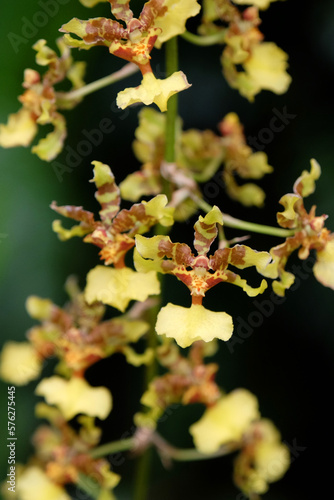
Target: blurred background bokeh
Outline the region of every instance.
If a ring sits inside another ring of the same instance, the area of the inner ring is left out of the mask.
[[[219,62],[221,47],[197,48],[180,40],[180,67],[193,85],[179,99],[184,128],[216,129],[218,123],[229,111],[236,111],[244,125],[247,137],[257,137],[260,130],[268,126],[274,109],[290,113],[295,118],[264,148],[275,171],[260,183],[268,191],[265,209],[246,209],[229,200],[221,190],[207,201],[217,204],[226,212],[247,220],[275,224],[275,215],[279,208],[278,199],[289,191],[301,171],[309,168],[309,159],[315,157],[323,169],[315,194],[307,200],[307,207],[317,204],[317,214],[329,214],[327,227],[334,231],[334,95],[334,1],[299,1],[275,2],[262,16],[262,28],[267,40],[274,41],[289,54],[289,69],[293,82],[287,94],[280,96],[264,91],[251,104],[225,83]],[[116,93],[125,86],[121,82],[88,97],[75,110],[67,113],[68,137],[66,144],[75,149],[83,137],[82,131],[96,129],[103,118],[109,118],[115,124],[115,130],[74,168],[60,179],[52,165],[43,162],[27,148],[0,150],[0,308],[1,344],[8,339],[23,340],[26,331],[34,324],[25,311],[25,299],[32,294],[50,298],[61,306],[66,300],[64,283],[69,274],[77,275],[82,286],[89,269],[98,263],[97,249],[76,239],[62,244],[50,228],[55,215],[49,208],[50,203],[82,205],[95,212],[94,187],[87,182],[92,176],[91,160],[99,160],[110,165],[118,181],[140,166],[132,154],[131,145],[139,107],[120,112],[115,105]],[[222,345],[216,359],[220,364],[219,381],[226,392],[238,387],[246,387],[258,396],[263,417],[272,419],[280,430],[284,440],[293,448],[291,468],[283,480],[271,486],[266,500],[326,498],[331,492],[333,432],[332,418],[334,339],[333,316],[333,291],[322,287],[309,272],[295,290],[287,292],[287,298],[241,342]],[[73,17],[108,16],[109,10],[105,4],[98,5],[92,13],[75,0],[56,2],[60,9],[39,28],[32,22],[44,1],[4,2],[1,8],[1,32],[0,123],[19,108],[17,97],[22,91],[21,83],[25,67],[35,68],[33,42],[44,37],[53,48],[59,27]],[[234,500],[241,497],[231,481],[232,458],[225,458],[191,464],[178,464],[166,473],[156,458],[149,500],[217,499]],[[115,398],[115,412],[107,422],[104,439],[117,439],[132,428],[132,415],[137,409],[141,385],[135,369],[127,367],[122,357],[115,357],[90,374],[96,383],[109,386]],[[34,382],[16,391],[17,415],[17,460],[24,463],[31,452],[30,437],[37,423],[34,417]],[[207,306],[224,309],[240,323],[257,309],[254,301],[237,289],[225,285],[207,298]],[[191,446],[190,436],[182,430],[201,415],[201,407],[176,410],[161,426],[161,432],[176,445]],[[75,59],[88,61],[87,82],[106,75],[123,66],[103,48],[99,47],[87,52],[74,52]],[[7,384],[1,383],[0,436],[0,460],[1,480],[5,477],[7,454],[6,441],[7,417],[6,406]],[[127,460],[113,469],[126,477],[117,491],[119,500],[131,499],[132,462]],[[169,279],[165,293],[166,301],[176,296],[180,304],[188,297],[184,286]],[[253,236],[249,242],[255,248],[266,250],[279,242],[277,238]],[[163,49],[152,54],[156,71],[164,72]],[[176,229],[180,236],[184,233],[191,238],[191,224],[184,230]],[[137,85],[139,77],[134,75],[126,86]],[[10,33],[18,35],[20,42],[14,47]],[[271,289],[257,300],[270,300]],[[66,165],[66,151],[56,160]],[[227,229],[228,238],[241,234]]]

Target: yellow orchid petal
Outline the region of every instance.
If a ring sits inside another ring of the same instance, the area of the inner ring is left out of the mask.
[[[141,84],[137,87],[133,88],[128,88],[118,93],[117,100],[117,106],[122,109],[135,103],[143,103],[147,105],[154,103],[157,105],[162,112],[167,111],[167,102],[170,97],[175,94],[192,86],[189,84],[185,75],[182,71],[174,73],[164,80],[158,79],[150,72],[146,73],[143,77]]]
[[[273,167],[268,164],[268,158],[266,154],[262,151],[258,151],[253,153],[248,157],[247,162],[247,178],[258,179],[262,178],[265,174],[273,172]]]
[[[162,5],[167,8],[167,11],[161,16],[156,17],[154,21],[154,27],[162,30],[161,34],[159,34],[155,45],[158,49],[166,41],[180,34],[184,33],[187,19],[196,16],[199,12],[201,8],[196,0],[185,0],[181,1],[177,0],[165,0]]]
[[[317,261],[313,267],[313,271],[316,278],[320,283],[334,290],[334,238],[327,243],[324,250],[317,252]]]
[[[311,168],[310,172],[304,170],[299,178],[295,182],[293,187],[294,193],[296,193],[303,197],[307,197],[315,191],[315,181],[318,180],[321,174],[321,168],[319,164],[315,159],[311,159],[310,164],[311,162]]]
[[[26,342],[19,342],[9,341],[4,344],[0,357],[0,377],[4,380],[12,383],[16,385],[24,385],[33,380],[39,377],[42,367],[42,363],[36,353],[36,351],[30,343]]]
[[[233,330],[233,326],[232,317],[224,312],[216,312],[208,310],[201,305],[193,304],[190,308],[186,308],[169,303],[161,309],[157,317],[156,330],[159,335],[165,335],[170,338],[174,338],[179,345],[184,348],[190,346],[194,341],[201,340],[208,342],[216,338],[226,341],[231,337]]]
[[[33,491],[33,496],[34,500],[71,500],[71,498],[63,488],[51,481],[43,470],[36,466],[29,466],[19,477],[17,483],[17,490],[20,500],[31,500]]]
[[[153,349],[149,348],[148,348],[142,353],[138,353],[133,349],[129,346],[125,346],[122,350],[122,352],[125,356],[128,363],[134,366],[148,365],[152,363],[154,357],[154,353]]]
[[[265,192],[257,185],[253,183],[246,183],[240,186],[236,182],[233,175],[224,174],[224,178],[228,194],[232,199],[237,201],[241,203],[245,206],[253,206],[262,207],[264,203],[265,197]]]
[[[0,147],[9,148],[19,146],[29,146],[37,133],[37,126],[34,119],[33,121],[30,111],[24,108],[22,108],[16,113],[9,115],[7,124],[0,124]]]
[[[132,343],[136,343],[145,333],[147,333],[150,327],[149,323],[141,320],[129,320],[125,314],[124,316],[113,318],[113,323],[117,329],[118,326],[122,330],[123,334],[126,339],[126,342]]]
[[[26,309],[28,313],[32,318],[40,320],[45,320],[49,319],[52,313],[53,305],[52,301],[48,299],[43,299],[39,297],[35,296],[30,296],[26,301]]]
[[[145,211],[147,215],[154,217],[158,220],[161,225],[165,226],[169,226],[173,225],[174,221],[173,215],[175,210],[175,207],[166,207],[168,200],[167,196],[163,194],[159,194],[147,202],[142,200],[142,202],[145,207]]]
[[[47,46],[47,41],[44,39],[40,39],[33,45],[33,49],[37,52],[36,57],[36,62],[37,64],[42,66],[46,66],[53,62],[57,61],[58,57],[55,51]]]
[[[297,227],[299,220],[299,213],[295,210],[295,206],[301,198],[298,194],[289,193],[283,196],[279,201],[286,209],[282,212],[277,212],[277,221],[280,226],[286,228],[293,228]]]
[[[243,63],[244,67],[251,79],[260,89],[270,90],[278,94],[286,92],[291,82],[291,77],[286,72],[288,55],[273,42],[264,42],[254,46],[250,58]]]
[[[112,408],[112,398],[108,389],[104,387],[91,387],[85,379],[77,377],[67,380],[57,376],[53,376],[42,380],[38,385],[35,391],[37,395],[44,396],[48,404],[55,405],[59,408],[65,418],[69,420],[79,413],[104,419],[108,416]]]
[[[35,153],[41,159],[46,161],[50,161],[54,159],[61,151],[63,147],[63,144],[67,134],[66,131],[66,123],[64,117],[57,112],[53,121],[52,122],[55,127],[53,131],[48,134],[45,138],[41,139],[37,145],[32,148],[32,153]]]
[[[290,456],[288,447],[282,443],[280,433],[271,421],[267,419],[261,419],[253,424],[246,438],[249,443],[249,447],[242,448],[240,455],[235,459],[235,473],[234,475],[236,483],[247,496],[252,493],[263,494],[267,492],[269,483],[279,480],[285,473],[289,467],[290,463]]]
[[[157,195],[160,191],[159,177],[157,173],[156,175],[148,173],[147,175],[141,171],[137,171],[133,173],[128,175],[119,185],[122,198],[128,201],[135,202],[139,200],[144,196]]]
[[[263,418],[260,422],[261,426],[261,432],[262,438],[255,447],[254,459],[255,465],[255,469],[266,483],[271,483],[281,478],[285,473],[289,467],[290,463],[290,459],[288,447],[281,442],[281,435],[271,421]]]
[[[100,468],[99,472],[100,471],[102,478],[102,486],[107,489],[112,489],[116,487],[119,484],[121,477],[110,469],[110,465],[109,463],[104,463]],[[110,497],[100,497],[106,499]],[[115,497],[111,497],[109,498],[113,498]]]
[[[189,431],[193,437],[196,448],[203,453],[211,454],[217,451],[222,445],[232,441],[239,441],[244,433],[252,422],[259,417],[258,404],[257,398],[251,393],[244,389],[238,389],[225,396],[224,396],[213,406],[207,409],[201,419],[190,427]]]
[[[291,273],[284,270],[281,270],[280,275],[280,280],[274,281],[272,284],[273,291],[279,296],[285,296],[285,290],[289,289],[291,287],[295,280],[295,276]]]
[[[155,295],[160,293],[160,284],[155,272],[141,273],[134,271],[129,268],[115,269],[102,266],[97,266],[89,272],[87,276],[87,285],[85,291],[85,299],[90,304],[96,301],[100,301],[116,308],[123,312],[126,308],[131,300],[145,301],[149,295]]]

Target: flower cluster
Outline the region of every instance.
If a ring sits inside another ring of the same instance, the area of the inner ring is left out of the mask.
[[[0,125],[0,145],[4,147],[27,146],[31,144],[38,132],[38,125],[44,125],[51,124],[55,129],[42,139],[32,148],[32,152],[38,155],[42,160],[49,161],[53,160],[61,151],[66,137],[66,122],[64,116],[58,112],[58,109],[72,109],[81,99],[66,101],[57,98],[55,85],[67,79],[72,83],[72,89],[80,89],[84,84],[83,78],[85,71],[85,62],[73,62],[69,48],[61,38],[57,42],[60,53],[60,58],[55,51],[46,46],[46,40],[39,40],[33,47],[36,52],[36,62],[40,67],[48,66],[48,70],[42,76],[34,69],[25,69],[23,86],[26,91],[19,97],[22,107],[17,113],[10,115],[7,125]]]
[[[194,227],[194,246],[197,256],[193,254],[189,246],[183,243],[173,243],[168,236],[156,236],[149,238],[139,235],[136,238],[135,264],[138,271],[143,272],[157,271],[174,275],[188,287],[192,298],[192,304],[190,309],[169,303],[161,309],[157,319],[156,330],[158,334],[162,334],[174,338],[181,347],[186,347],[197,340],[211,341],[214,337],[226,341],[231,337],[233,329],[232,317],[224,312],[215,312],[207,310],[202,304],[202,300],[208,290],[222,282],[231,283],[241,287],[248,295],[253,297],[264,291],[268,285],[264,279],[258,288],[253,288],[235,272],[227,268],[232,265],[238,269],[244,269],[254,265],[259,273],[266,268],[271,258],[267,252],[258,252],[244,245],[236,245],[231,248],[220,248],[211,255],[207,255],[213,242],[216,238],[218,233],[217,224],[223,225],[223,216],[218,207],[214,207],[205,217],[200,216]]]
[[[298,249],[298,257],[303,260],[307,259],[312,249],[316,251],[316,260],[313,269],[316,279],[325,286],[334,289],[334,235],[324,225],[327,215],[316,216],[315,212],[316,208],[314,205],[308,213],[304,206],[304,198],[312,194],[315,189],[315,182],[320,176],[321,172],[320,165],[312,158],[310,172],[304,170],[293,186],[293,193],[286,194],[279,200],[285,211],[277,213],[277,220],[280,227],[291,229],[293,233],[281,244],[272,248],[270,252],[273,261],[262,274],[267,277],[275,279],[273,283],[273,288],[276,294],[284,296],[285,290],[291,287],[295,279],[294,274],[286,270],[285,267],[291,254]]]
[[[67,485],[78,484],[82,481],[89,482],[90,478],[94,478],[95,491],[99,493],[99,497],[108,500],[114,500],[113,490],[120,481],[120,476],[112,471],[108,460],[103,458],[95,459],[90,453],[99,442],[101,437],[101,430],[94,424],[94,418],[87,416],[82,416],[77,419],[80,426],[79,431],[75,431],[68,423],[60,411],[40,402],[36,407],[36,416],[48,420],[47,424],[41,425],[34,434],[32,440],[36,450],[33,462],[25,467],[20,473],[18,480],[18,494],[22,500],[26,500],[31,497],[31,490],[36,491],[35,498],[39,500],[51,499],[58,500],[71,500],[65,489]]]
[[[246,206],[262,206],[264,202],[265,192],[255,183],[246,182],[239,186],[236,180],[236,175],[241,179],[261,179],[266,173],[270,173],[274,170],[268,163],[267,155],[263,152],[252,152],[251,148],[247,145],[242,126],[238,117],[235,113],[228,113],[218,125],[221,136],[210,130],[202,131],[194,129],[183,131],[180,118],[177,124],[176,154],[174,164],[169,164],[164,161],[165,133],[166,120],[165,115],[150,108],[143,108],[139,114],[139,124],[135,132],[135,139],[133,143],[133,149],[136,157],[142,164],[141,171],[130,173],[120,185],[121,194],[123,198],[135,202],[143,196],[155,195],[162,191],[167,179],[171,190],[171,202],[175,207],[174,220],[186,220],[197,211],[197,206],[193,199],[194,195],[201,198],[202,194],[198,184],[208,182],[223,164],[222,178],[226,192],[230,197]]]
[[[287,72],[287,55],[272,42],[265,42],[260,29],[259,9],[266,9],[274,0],[204,0],[198,36],[186,31],[186,22],[200,12],[202,6],[195,0],[148,0],[136,18],[128,0],[79,0],[90,9],[101,2],[110,4],[112,18],[99,17],[83,20],[74,17],[59,30],[66,35],[58,43],[60,57],[41,40],[34,45],[37,64],[48,68],[43,76],[31,68],[25,71],[22,108],[0,127],[0,146],[30,145],[37,134],[38,125],[52,125],[54,129],[31,150],[42,159],[50,161],[61,151],[66,135],[66,122],[59,110],[72,108],[87,94],[128,75],[138,68],[142,75],[141,85],[118,92],[117,103],[121,109],[136,103],[155,104],[160,109],[145,108],[140,111],[133,148],[136,157],[142,165],[139,171],[131,171],[118,186],[109,165],[93,160],[95,197],[100,206],[98,216],[80,206],[50,204],[56,213],[76,222],[67,229],[56,219],[51,226],[62,242],[76,236],[98,247],[102,264],[88,271],[85,288],[81,290],[73,277],[69,278],[65,287],[71,300],[62,308],[47,299],[31,295],[26,302],[27,313],[39,323],[31,327],[24,342],[6,341],[0,356],[0,376],[4,381],[20,386],[39,379],[34,392],[45,400],[36,406],[36,415],[46,421],[33,435],[35,453],[26,466],[18,467],[17,500],[30,500],[32,490],[37,500],[69,500],[73,485],[98,500],[115,500],[114,490],[120,480],[105,455],[131,449],[133,458],[151,446],[156,446],[163,462],[217,457],[237,451],[234,463],[234,482],[248,498],[254,499],[267,491],[270,483],[281,478],[289,467],[289,452],[274,424],[261,416],[258,399],[249,390],[241,388],[226,393],[217,383],[220,340],[228,341],[233,333],[233,321],[225,306],[214,312],[202,305],[207,293],[222,282],[239,286],[250,298],[262,293],[268,288],[266,278],[272,279],[274,292],[282,296],[294,281],[294,275],[285,268],[292,253],[297,250],[300,259],[306,259],[312,250],[317,255],[313,270],[319,282],[334,289],[334,236],[325,226],[326,215],[316,216],[314,205],[308,213],[303,199],[313,193],[320,174],[319,164],[312,159],[310,172],[304,171],[294,184],[293,191],[280,199],[284,209],[277,214],[278,228],[242,221],[222,212],[218,206],[211,207],[204,199],[199,185],[220,174],[228,196],[246,206],[263,207],[265,192],[253,182],[273,170],[264,151],[254,152],[247,144],[242,125],[236,113],[230,112],[218,123],[218,131],[191,129],[184,131],[175,98],[166,106],[170,97],[190,86],[184,73],[177,70],[176,37],[203,44],[225,43],[221,60],[226,81],[250,101],[264,88],[280,94],[287,90],[291,80]],[[113,408],[113,397],[106,383],[98,386],[90,385],[87,370],[104,360],[112,361],[121,354],[132,368],[144,365],[146,384],[133,418],[136,430],[130,438],[102,444],[102,431]],[[158,433],[158,423],[174,406],[195,404],[204,406],[203,415],[188,428],[195,447],[183,451],[166,442]],[[85,65],[71,60],[70,46],[86,50],[96,46],[106,46],[110,54],[131,63],[119,71],[85,86],[83,80]],[[225,236],[225,226],[282,237],[284,241],[267,252],[240,244],[247,236],[228,240]],[[168,302],[161,294],[164,275],[173,276],[187,287],[192,302],[188,307]],[[151,66],[151,52],[167,43],[168,78],[156,79]],[[176,222],[191,221],[195,215],[193,248],[169,235]],[[60,92],[54,88],[67,78],[73,86],[70,92]],[[259,286],[250,286],[248,268],[261,276]],[[55,373],[42,376],[46,362]],[[121,208],[123,199],[129,203],[126,208]]]
[[[262,90],[269,90],[279,94],[285,93],[290,85],[291,78],[286,71],[288,55],[274,43],[262,41],[264,37],[258,28],[261,21],[259,17],[259,9],[267,9],[271,0],[237,0],[233,2],[229,0],[204,0],[202,23],[198,31],[204,35],[216,33],[222,31],[223,36],[222,40],[226,45],[223,51],[221,59],[224,75],[230,86],[239,90],[240,94],[253,102],[254,96]],[[250,5],[245,10],[241,11],[233,4],[242,5]],[[237,69],[241,64],[242,70]]]
[[[95,221],[93,213],[76,206],[65,206],[59,207],[54,203],[50,206],[60,214],[80,222],[69,230],[63,228],[59,220],[54,221],[53,228],[62,240],[66,240],[74,236],[85,236],[83,241],[91,243],[101,248],[100,256],[106,265],[113,264],[114,268],[99,266],[90,271],[85,296],[88,303],[100,301],[124,311],[131,300],[145,301],[150,294],[158,294],[160,290],[155,271],[145,275],[133,271],[130,267],[126,267],[124,259],[127,253],[135,244],[135,235],[147,232],[150,228],[158,223],[167,227],[173,224],[173,208],[166,207],[167,199],[165,195],[158,195],[149,201],[133,205],[129,210],[125,209],[120,210],[120,194],[113,175],[108,165],[94,161],[94,181],[98,190],[95,196],[101,205],[100,216],[100,221]]]
[[[140,102],[147,105],[155,103],[161,111],[166,111],[168,99],[174,94],[186,89],[190,86],[184,73],[180,71],[176,72],[162,80],[155,77],[151,67],[150,56],[153,47],[160,47],[166,41],[185,31],[185,24],[188,18],[198,14],[200,7],[196,0],[187,0],[180,2],[173,0],[151,0],[146,2],[138,18],[135,17],[130,7],[130,2],[120,2],[116,0],[108,0],[110,4],[112,13],[116,20],[102,17],[91,19],[86,21],[75,18],[63,25],[60,31],[66,33],[65,40],[70,46],[86,49],[99,45],[108,47],[110,53],[122,59],[132,62],[138,66],[142,74],[142,82],[137,88],[128,88],[118,94],[117,105],[123,109],[132,104]],[[71,37],[70,33],[75,34],[79,39]],[[89,2],[89,7],[96,3]]]
[[[281,478],[289,467],[290,461],[289,451],[286,445],[282,443],[279,432],[270,420],[261,418],[258,400],[252,393],[245,389],[237,389],[226,395],[215,382],[215,376],[219,366],[215,363],[206,363],[204,358],[215,354],[217,345],[213,342],[207,344],[202,341],[195,342],[189,350],[187,357],[181,355],[178,347],[167,340],[157,349],[157,356],[160,363],[168,372],[153,379],[140,401],[146,409],[135,415],[135,422],[139,427],[155,429],[166,410],[176,408],[180,405],[202,403],[206,408],[201,418],[190,426],[189,431],[192,436],[197,450],[204,455],[218,455],[228,451],[238,451],[234,466],[234,479],[237,486],[247,495],[265,493],[268,489],[268,484]]]
[[[192,425],[189,430],[193,437],[195,445],[202,453],[207,454],[217,453],[222,447],[231,446],[240,450],[234,464],[234,480],[238,487],[250,498],[254,494],[264,494],[268,489],[268,484],[281,478],[287,470],[290,464],[289,448],[281,442],[280,434],[272,422],[266,419],[262,419],[259,412],[257,398],[246,389],[237,389],[226,395],[222,395],[215,404],[207,408],[200,420]]]

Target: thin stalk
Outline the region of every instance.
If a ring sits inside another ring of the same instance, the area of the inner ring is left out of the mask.
[[[139,70],[138,66],[132,63],[128,63],[119,70],[107,76],[90,83],[78,89],[73,90],[68,92],[57,92],[56,97],[60,100],[65,100],[67,101],[76,100],[92,93],[114,83],[123,79],[135,73]]]
[[[175,162],[175,144],[176,124],[178,109],[178,94],[175,94],[169,98],[167,107],[166,120],[166,127],[165,138],[166,142],[165,151],[165,161],[171,163]],[[167,77],[178,71],[178,46],[177,37],[175,37],[166,42],[166,69]]]
[[[149,313],[150,325],[150,329],[148,333],[147,343],[147,347],[153,349],[154,353],[158,346],[158,340],[155,328],[156,319],[159,311],[160,311],[161,305],[160,300],[159,303],[150,309]],[[156,375],[158,370],[158,366],[156,357],[154,355],[154,358],[150,364],[146,366],[145,379],[145,387],[147,387],[150,382]]]
[[[92,450],[91,450],[90,454],[92,458],[96,459],[107,455],[129,450],[135,447],[135,442],[134,438],[127,438],[122,440],[112,442],[104,444]]]
[[[194,448],[184,449],[173,446],[158,433],[154,432],[147,442],[147,445],[154,445],[160,454],[166,458],[178,461],[193,461],[210,459],[222,456],[230,453],[240,448],[240,443],[236,442],[232,442],[228,443],[212,454],[205,454]],[[103,457],[113,453],[135,449],[137,444],[136,439],[133,437],[105,444],[96,448],[90,452],[91,457],[95,459]],[[143,481],[143,468],[147,459],[144,457],[143,464],[138,467],[141,484]],[[148,451],[153,448],[147,448]],[[82,477],[86,480],[85,476]],[[146,451],[143,456],[146,454]]]
[[[226,446],[220,448],[217,452],[210,454],[206,454],[202,453],[195,449],[179,449],[175,448],[171,456],[172,459],[176,461],[192,461],[207,460],[223,456],[228,454],[240,448],[240,444],[239,446],[226,445]]]
[[[211,35],[203,36],[190,33],[190,32],[186,31],[181,35],[183,39],[193,44],[200,46],[209,46],[224,42],[225,41],[226,33],[227,30],[223,30]]]
[[[295,230],[293,230],[259,224],[241,220],[233,217],[228,214],[223,213],[224,226],[242,230],[247,231],[274,236],[286,238],[295,234]],[[213,207],[202,199],[192,193],[190,193],[191,198],[196,202],[199,208],[208,213]]]
[[[269,226],[245,221],[237,219],[227,214],[223,213],[224,225],[228,227],[239,229],[252,232],[285,238],[291,236],[295,234],[295,230],[286,229],[277,227]]]
[[[134,488],[134,493],[133,500],[146,500],[149,488],[150,475],[152,459],[152,450],[149,446],[138,459],[135,473]],[[158,304],[149,311],[150,315],[150,328],[147,341],[147,347],[151,347],[155,352],[158,344],[157,335],[155,331],[155,323],[158,312],[160,308],[160,304]],[[146,389],[151,380],[155,377],[158,371],[158,365],[155,355],[152,363],[146,366],[144,383]]]
[[[135,485],[134,500],[146,500],[147,498],[149,486],[150,473],[152,458],[152,448],[148,448],[141,456],[138,461],[136,472],[135,481]]]
[[[152,442],[156,447],[158,451],[162,457],[168,460],[181,461],[191,461],[206,460],[216,458],[230,453],[240,448],[240,443],[236,442],[230,442],[225,445],[220,447],[216,452],[209,454],[205,454],[201,452],[194,448],[187,449],[183,449],[179,448],[173,446],[169,443],[157,433],[154,433],[151,439]]]

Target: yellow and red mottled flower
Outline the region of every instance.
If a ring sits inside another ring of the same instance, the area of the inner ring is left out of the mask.
[[[234,480],[236,484],[246,495],[257,494],[263,494],[267,492],[269,483],[279,480],[286,472],[290,464],[289,448],[281,442],[281,437],[279,432],[271,421],[266,419],[260,419],[250,425],[243,438],[243,443],[241,451],[237,457],[234,464]]]
[[[201,192],[196,183],[209,181],[222,163],[224,155],[224,148],[222,144],[222,138],[208,130],[201,131],[194,129],[182,132],[181,119],[177,119],[177,128],[175,148],[175,164],[166,164],[164,159],[165,141],[166,115],[152,108],[142,108],[139,113],[139,124],[135,132],[135,139],[133,143],[133,150],[136,157],[142,164],[141,170],[129,174],[120,185],[122,198],[134,202],[138,200],[144,195],[148,196],[157,194],[163,190],[164,180],[167,179],[171,193],[171,201],[175,207],[174,220],[186,220],[197,211],[197,205],[191,198],[186,189],[190,189],[191,193],[201,197]]]
[[[72,84],[72,89],[77,89],[84,85],[83,78],[85,70],[85,63],[81,62],[74,63],[71,56],[69,47],[60,38],[57,42],[60,53],[60,57],[51,49],[47,46],[45,40],[39,40],[33,47],[36,52],[36,63],[41,66],[48,66],[46,73],[41,77],[37,71],[30,69],[25,69],[23,86],[26,91],[19,97],[22,107],[17,113],[10,115],[6,125],[0,125],[0,145],[4,147],[27,146],[31,144],[38,131],[38,125],[53,124],[54,130],[41,140],[32,148],[32,152],[36,154],[43,160],[50,161],[56,157],[62,149],[66,134],[66,122],[64,116],[58,112],[58,109],[68,109],[76,105],[80,100],[64,101],[57,99],[55,85],[67,78]]]
[[[124,108],[134,103],[141,102],[147,105],[155,102],[162,112],[167,110],[167,102],[170,96],[185,89],[190,86],[183,72],[179,71],[174,73],[164,80],[157,79],[152,72],[150,61],[150,53],[154,46],[159,47],[167,40],[185,31],[185,24],[188,18],[196,15],[199,11],[200,7],[196,0],[187,0],[180,2],[173,0],[150,0],[145,3],[139,17],[135,18],[128,1],[108,0],[110,4],[112,13],[116,19],[122,21],[124,24],[114,20],[100,17],[85,21],[74,18],[62,27],[60,31],[65,32],[65,39],[69,46],[89,49],[93,46],[102,45],[108,47],[110,53],[122,59],[135,63],[139,68],[143,76],[142,82],[138,87],[126,89],[118,94],[117,103],[120,108]],[[79,39],[72,37],[69,33],[75,34]]]
[[[86,294],[86,299],[90,304],[98,300],[124,311],[131,299],[143,301],[151,294],[157,294],[161,290],[155,273],[145,274],[140,274],[125,266],[124,258],[126,254],[135,244],[135,235],[146,232],[153,226],[159,223],[164,226],[172,226],[174,208],[167,207],[167,197],[161,193],[150,200],[135,204],[128,210],[120,210],[120,194],[113,175],[108,165],[94,161],[94,181],[98,189],[96,197],[101,206],[100,215],[100,221],[95,221],[94,214],[85,210],[81,207],[69,206],[58,207],[54,202],[51,206],[56,212],[80,222],[81,223],[68,230],[63,228],[59,220],[54,221],[53,228],[62,240],[66,240],[74,236],[84,236],[84,242],[92,243],[101,248],[100,255],[106,265],[113,264],[116,269],[109,269],[99,265],[89,273]]]
[[[262,273],[266,277],[276,279],[273,283],[273,288],[276,294],[284,296],[286,290],[294,283],[295,277],[291,272],[286,271],[285,267],[290,256],[294,251],[298,249],[298,257],[304,261],[309,255],[311,250],[316,250],[316,261],[313,268],[314,275],[318,281],[324,285],[334,289],[334,235],[324,225],[328,215],[316,216],[314,205],[308,213],[304,206],[304,199],[315,191],[315,182],[320,176],[321,172],[320,165],[312,158],[310,172],[304,170],[293,186],[293,193],[286,194],[279,201],[284,207],[284,211],[277,214],[277,221],[281,227],[293,230],[294,234],[286,239],[282,244],[274,247],[270,250],[273,261]]]
[[[90,306],[72,278],[67,283],[67,287],[71,300],[64,308],[60,308],[49,300],[33,296],[28,298],[26,305],[27,310],[30,316],[41,321],[40,325],[33,326],[28,332],[28,337],[30,344],[25,343],[29,348],[29,359],[30,365],[36,358],[39,362],[35,371],[21,371],[17,369],[21,362],[16,349],[12,351],[10,357],[4,348],[2,356],[6,361],[3,365],[3,375],[14,373],[14,368],[9,369],[9,360],[15,368],[15,373],[24,373],[25,377],[21,383],[27,383],[29,373],[36,378],[40,373],[40,366],[43,359],[55,356],[59,359],[58,372],[69,376],[73,375],[82,376],[88,368],[99,361],[116,353],[122,353],[126,358],[127,362],[136,366],[150,362],[153,354],[152,349],[148,348],[140,354],[133,349],[132,344],[136,343],[149,330],[149,324],[142,320],[121,316],[102,321],[106,309],[104,305],[95,301]]]
[[[157,358],[162,366],[166,368],[168,372],[153,379],[144,393],[141,399],[142,405],[146,407],[145,411],[135,414],[135,422],[138,427],[144,427],[155,428],[158,421],[170,405],[177,404],[187,405],[194,403],[200,403],[210,406],[216,403],[221,396],[221,392],[215,380],[215,376],[218,369],[218,365],[214,363],[205,363],[204,358],[213,354],[215,348],[214,341],[208,344],[201,341],[193,343],[186,356],[181,355],[179,347],[167,338],[158,348],[156,352]]]
[[[265,268],[271,259],[267,252],[258,252],[244,245],[236,245],[231,248],[218,249],[212,256],[207,256],[211,245],[218,233],[217,224],[223,224],[223,217],[221,212],[216,206],[204,217],[200,216],[194,227],[195,231],[194,247],[197,252],[196,257],[187,244],[173,243],[168,236],[155,236],[151,238],[147,238],[140,235],[136,235],[136,247],[134,258],[136,269],[142,272],[148,272],[153,270],[174,275],[188,287],[192,298],[192,305],[190,309],[169,304],[163,308],[158,315],[156,327],[158,334],[164,334],[169,337],[174,337],[181,347],[186,347],[196,340],[208,341],[215,337],[225,340],[229,339],[232,334],[233,328],[232,318],[225,313],[208,311],[202,306],[202,300],[208,290],[219,283],[224,282],[232,283],[240,287],[250,296],[255,296],[264,291],[268,285],[264,279],[258,288],[253,288],[237,274],[228,269],[229,264],[240,269],[255,266],[258,271]],[[176,329],[175,317],[179,326]]]
[[[134,205],[128,210],[120,210],[120,195],[119,190],[109,166],[94,160],[94,176],[92,180],[97,188],[96,198],[101,205],[100,216],[100,221],[95,221],[93,213],[85,210],[81,207],[71,206],[58,207],[54,201],[50,207],[65,217],[71,218],[81,223],[68,230],[63,228],[59,220],[54,221],[53,228],[61,240],[66,240],[74,236],[84,236],[84,242],[92,243],[101,248],[100,257],[104,260],[106,265],[112,264],[117,268],[124,268],[124,256],[135,244],[134,235],[146,232],[153,226],[158,223],[164,226],[169,226],[173,224],[173,208],[167,207],[167,197],[163,195],[158,195],[147,202],[145,201]]]
[[[245,389],[237,389],[227,395],[223,395],[218,401],[207,409],[199,421],[192,425],[189,430],[193,437],[196,448],[203,453],[210,454],[215,453],[222,445],[233,442],[237,443],[241,441],[244,434],[252,422],[256,420],[260,417],[257,398],[251,393]]]
[[[260,207],[264,204],[265,194],[260,187],[253,183],[244,183],[242,186],[238,185],[235,179],[235,174],[244,179],[261,179],[266,173],[270,173],[274,170],[268,163],[267,155],[262,151],[258,151],[253,153],[251,148],[247,145],[243,129],[238,117],[235,113],[228,113],[219,124],[219,129],[223,137],[223,144],[225,153],[223,177],[227,193],[231,198],[236,200],[247,206],[256,206]]]
[[[119,482],[120,476],[112,471],[108,462],[105,458],[94,458],[91,454],[92,449],[98,444],[101,438],[101,429],[95,425],[95,418],[83,414],[77,418],[77,431],[67,422],[60,410],[43,403],[38,403],[36,407],[36,416],[49,422],[44,423],[38,427],[32,438],[32,442],[35,448],[35,454],[32,461],[33,465],[28,465],[18,477],[18,489],[20,493],[20,498],[31,498],[31,488],[36,487],[41,497],[36,498],[68,499],[63,487],[70,484],[77,484],[84,480],[88,482],[93,479],[96,495],[100,498],[113,499],[112,490]]]
[[[222,54],[221,61],[225,78],[232,88],[238,89],[240,93],[250,101],[254,101],[254,96],[262,90],[269,90],[279,94],[285,93],[291,83],[291,78],[286,71],[288,66],[287,61],[288,57],[286,53],[272,42],[263,42],[264,37],[258,28],[261,22],[258,9],[266,9],[270,4],[272,0],[240,0],[233,2],[227,0],[223,2],[216,0],[204,0],[202,24],[199,29],[200,34],[212,34],[222,31],[222,43],[226,44]],[[245,9],[240,11],[235,4],[250,5]]]

